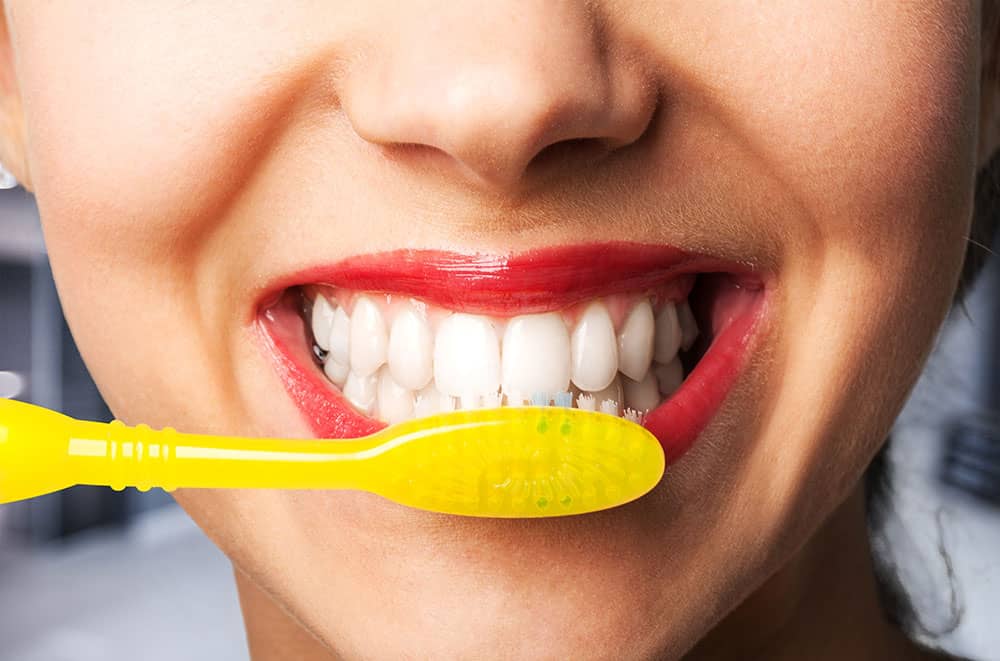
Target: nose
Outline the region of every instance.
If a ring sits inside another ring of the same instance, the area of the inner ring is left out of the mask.
[[[481,187],[505,190],[523,184],[533,171],[562,170],[597,160],[640,139],[650,121],[656,106],[655,85],[622,49],[609,42],[598,18],[579,0],[493,0],[489,2],[445,2],[419,15],[410,10],[383,24],[342,80],[341,99],[344,110],[358,136],[389,151],[396,162],[427,163],[417,155],[431,153],[450,171]]]

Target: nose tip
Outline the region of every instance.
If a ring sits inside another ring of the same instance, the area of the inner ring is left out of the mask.
[[[546,162],[564,168],[594,161],[637,140],[644,133],[655,108],[655,98],[641,71],[598,41],[600,31],[580,4],[539,0],[529,20],[505,21],[498,16],[454,19],[456,24],[433,30],[410,28],[403,38],[370,50],[378,55],[366,58],[346,78],[342,99],[345,111],[359,137],[403,155],[417,145],[446,158],[452,172],[482,187],[505,188],[519,186]]]

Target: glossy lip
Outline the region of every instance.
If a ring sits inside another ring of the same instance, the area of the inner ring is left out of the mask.
[[[607,295],[640,291],[675,282],[681,299],[686,293],[681,276],[712,271],[749,274],[752,270],[748,266],[688,252],[673,247],[627,242],[608,242],[543,248],[510,255],[408,249],[351,257],[334,264],[308,268],[280,279],[267,287],[263,300],[272,300],[288,287],[306,284],[327,285],[358,291],[406,294],[455,311],[501,316],[549,311],[567,307],[574,302]]]
[[[721,271],[734,277],[746,294],[719,327],[710,347],[678,391],[647,415],[644,425],[662,442],[668,465],[678,460],[692,445],[723,402],[744,367],[754,333],[767,307],[767,291],[760,276],[746,266],[665,246],[617,242],[546,248],[508,256],[432,251],[403,250],[349,258],[333,265],[310,268],[276,281],[265,291],[256,321],[257,334],[289,394],[307,420],[315,436],[322,438],[352,438],[372,434],[387,425],[361,414],[323,377],[302,345],[306,327],[297,311],[277,302],[282,291],[295,285],[322,284],[354,290],[406,294],[452,310],[504,316],[560,309],[580,300],[677,284],[681,298],[690,288],[690,279],[682,276]]]

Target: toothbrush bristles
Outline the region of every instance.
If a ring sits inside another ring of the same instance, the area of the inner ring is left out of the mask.
[[[549,394],[542,392],[535,392],[532,397],[531,402],[533,406],[548,406],[550,402]]]
[[[636,410],[632,408],[626,408],[624,412],[624,418],[627,420],[636,424],[643,424],[645,417],[645,412],[641,412]]]
[[[526,404],[533,406],[554,406],[568,408],[574,408],[574,394],[568,390],[551,393],[536,391],[527,402],[519,393],[502,391],[476,396],[465,394],[457,398],[459,407],[463,409],[510,407],[522,406]],[[611,399],[603,399],[599,401],[593,393],[583,392],[576,397],[575,405],[578,409],[586,411],[596,411],[625,419],[636,424],[644,424],[647,411],[640,411],[632,407],[626,407],[621,411],[619,401]]]

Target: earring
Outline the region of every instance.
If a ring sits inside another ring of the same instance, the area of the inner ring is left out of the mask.
[[[0,163],[0,190],[7,189],[12,189],[18,185],[16,178],[8,171],[4,167],[2,163]]]

